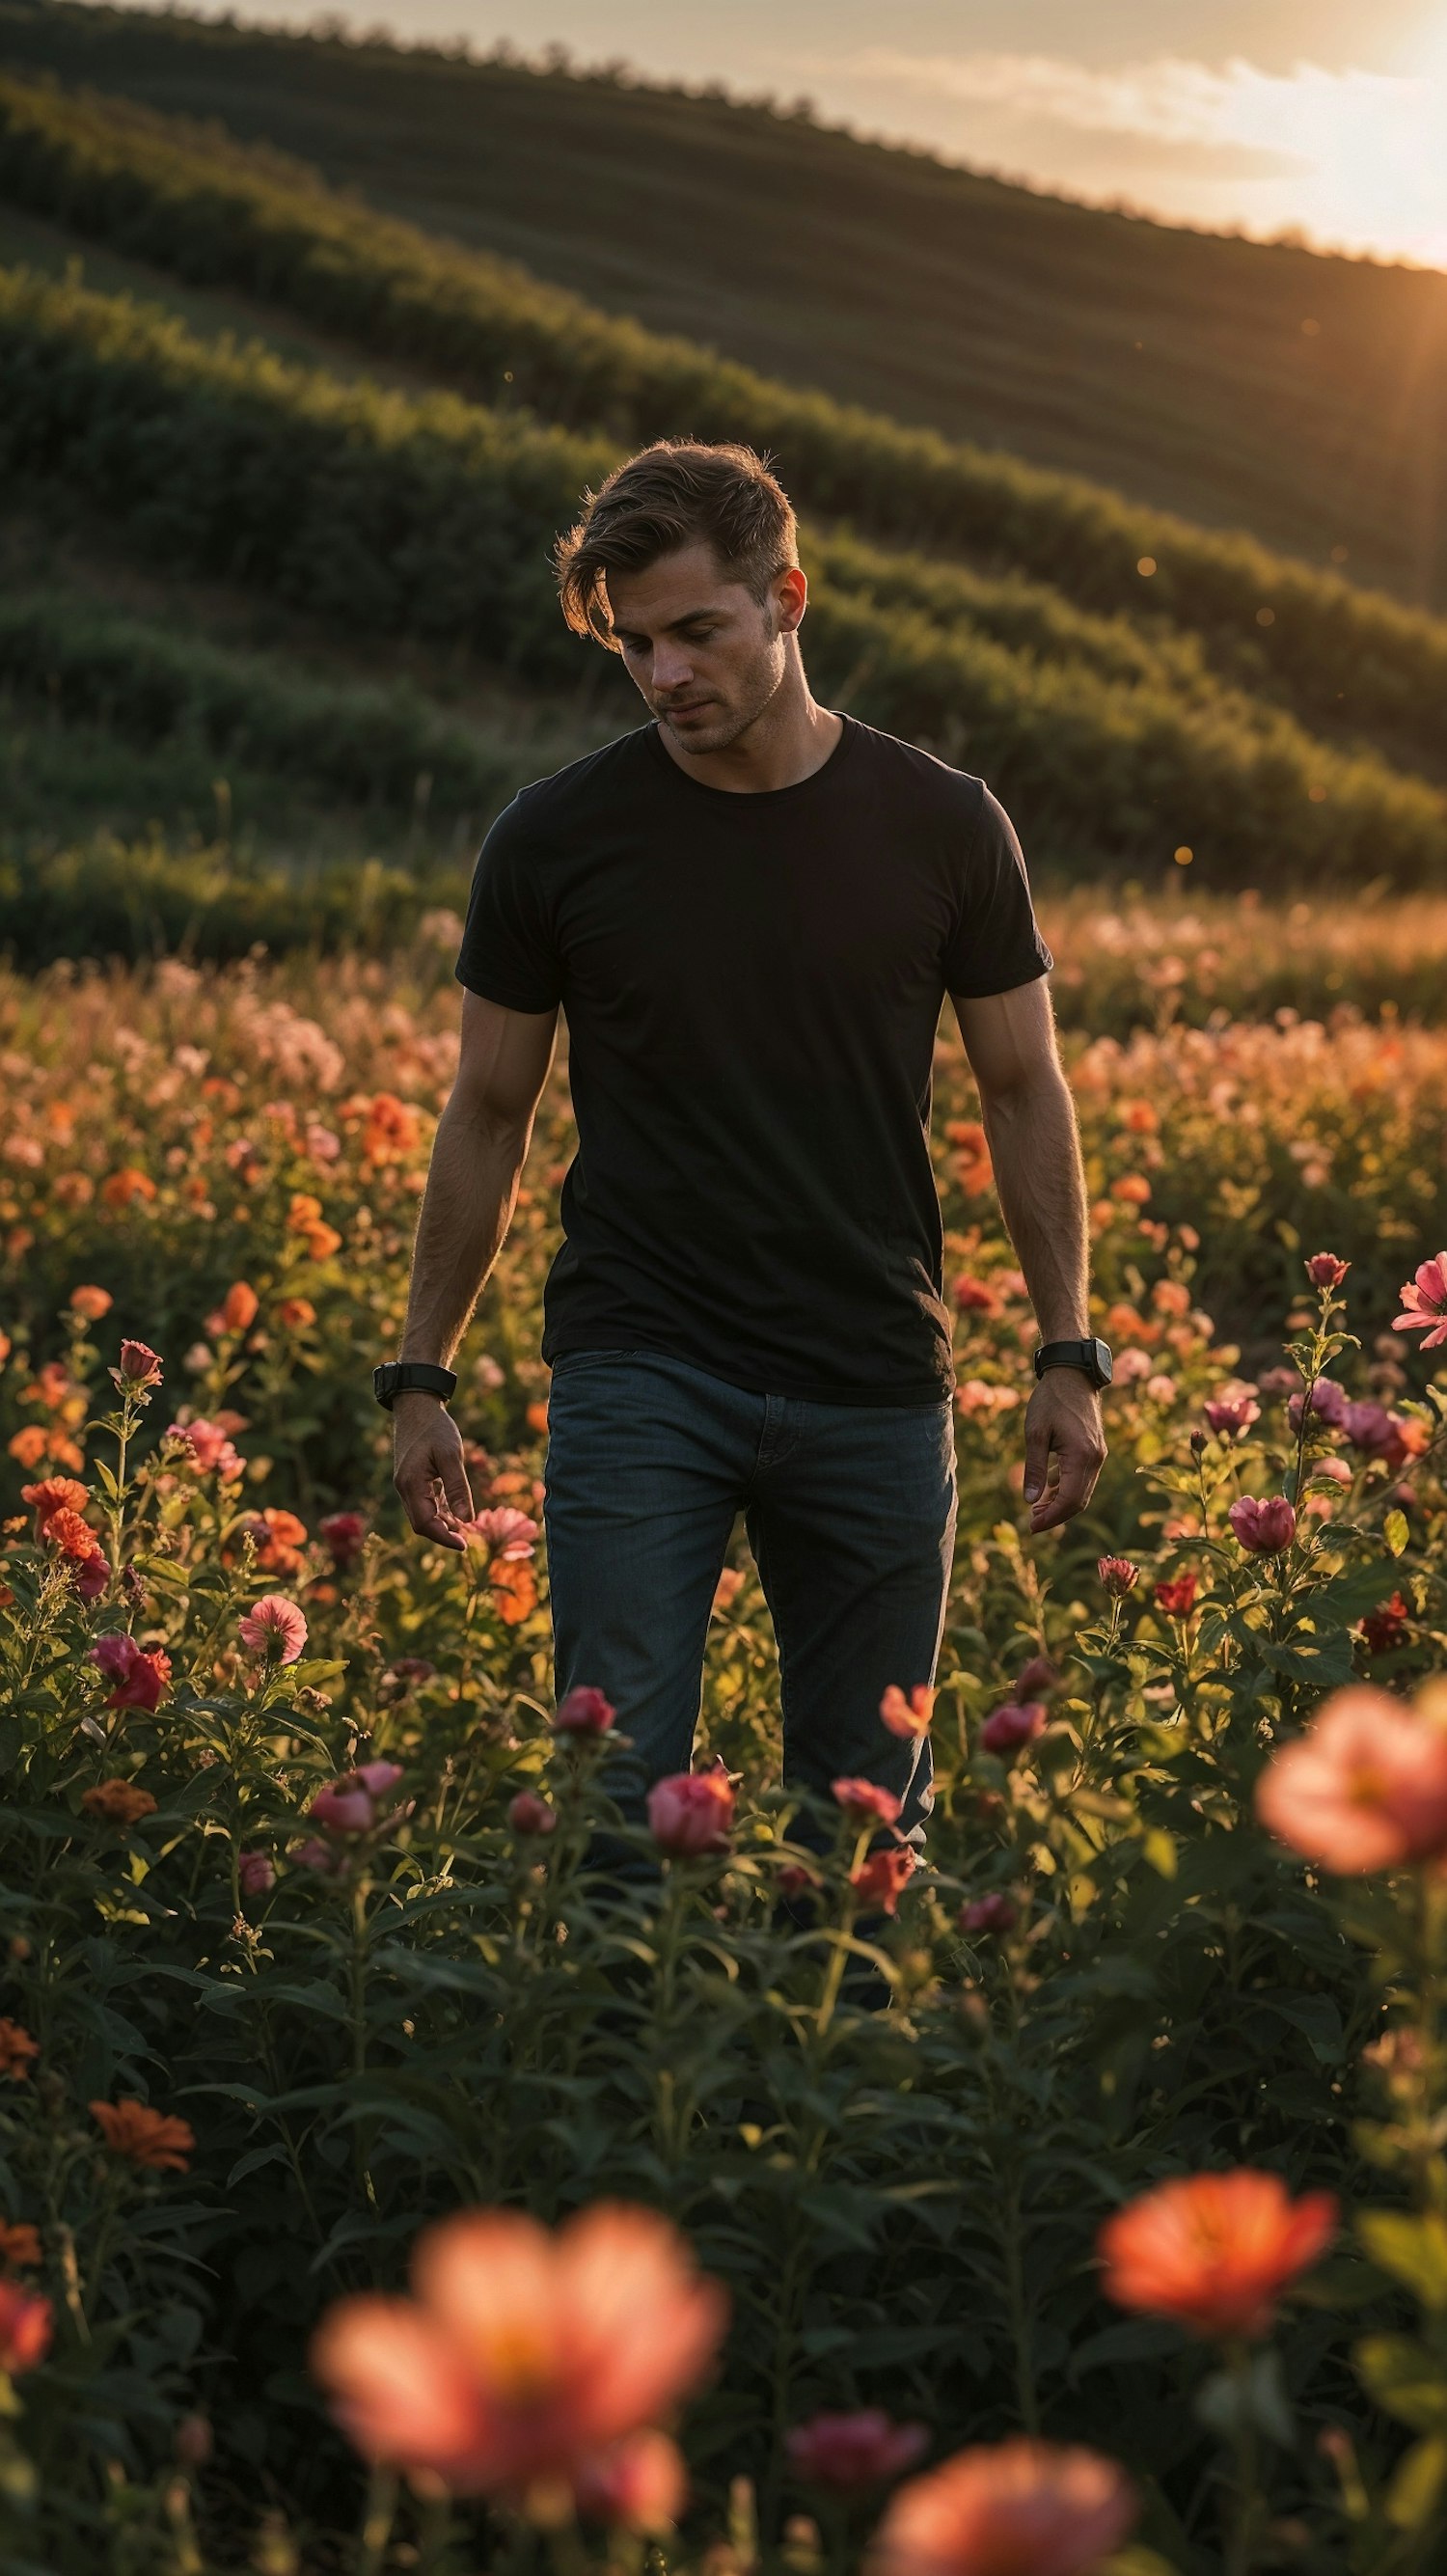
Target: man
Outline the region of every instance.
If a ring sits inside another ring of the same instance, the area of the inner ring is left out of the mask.
[[[452,1548],[472,1508],[446,1366],[505,1238],[563,1007],[579,1147],[561,1189],[564,1241],[547,1282],[542,1354],[552,1367],[545,1511],[558,1697],[579,1684],[602,1688],[636,1750],[619,1801],[636,1816],[647,1782],[690,1765],[710,1609],[737,1512],[742,1509],[779,1645],[785,1781],[824,1798],[837,1775],[865,1775],[901,1799],[900,1829],[918,1843],[931,1798],[928,1740],[898,1741],[877,1714],[884,1690],[934,1681],[955,1530],[953,1376],[939,1209],[928,1146],[932,1052],[948,990],[978,1083],[1004,1213],[1043,1335],[1046,1361],[1026,1414],[1025,1487],[1035,1533],[1058,1527],[1087,1501],[1104,1455],[1098,1393],[1110,1356],[1088,1337],[1086,1197],[1072,1105],[1056,1051],[1041,941],[1013,828],[981,782],[813,700],[798,644],[807,595],[791,505],[751,451],[685,442],[653,445],[609,478],[556,553],[566,620],[621,655],[655,720],[520,794],[490,831],[478,863],[457,972],[465,989],[458,1079],[440,1123],[418,1230],[401,1368],[378,1373],[396,1416],[396,1485],[416,1532]]]

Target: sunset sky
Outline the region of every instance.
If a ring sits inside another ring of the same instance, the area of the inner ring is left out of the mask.
[[[570,0],[383,0],[341,11],[360,27],[385,21],[402,37],[464,34],[480,48],[505,35],[530,52],[555,39],[587,61],[623,56],[647,72],[814,99],[822,111],[870,133],[925,142],[970,163],[1098,199],[1120,198],[1170,218],[1268,233],[1298,225],[1313,241],[1447,265],[1447,0],[1124,0],[887,0]],[[318,15],[322,0],[241,0],[240,14],[298,25]]]

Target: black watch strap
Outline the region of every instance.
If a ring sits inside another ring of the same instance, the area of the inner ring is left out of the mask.
[[[1097,1389],[1110,1384],[1113,1376],[1113,1361],[1109,1346],[1100,1338],[1048,1342],[1037,1348],[1034,1355],[1034,1370],[1039,1380],[1050,1367],[1070,1367],[1080,1370]]]
[[[431,1363],[390,1361],[378,1365],[373,1372],[374,1393],[379,1404],[390,1411],[398,1394],[411,1391],[427,1391],[445,1401],[454,1393],[457,1383],[456,1374],[447,1368]]]

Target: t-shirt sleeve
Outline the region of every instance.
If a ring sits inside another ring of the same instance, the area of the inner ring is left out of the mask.
[[[1035,919],[1023,853],[1009,816],[986,787],[976,833],[963,858],[960,908],[944,959],[946,990],[961,998],[980,998],[1014,989],[1049,972],[1055,962]]]
[[[518,798],[493,823],[477,859],[456,970],[457,979],[469,990],[508,1009],[537,1014],[556,1008],[561,999],[561,971],[555,938],[549,921],[537,864],[538,844]]]

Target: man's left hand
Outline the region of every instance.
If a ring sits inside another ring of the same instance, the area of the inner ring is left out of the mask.
[[[1031,1534],[1041,1534],[1068,1521],[1088,1503],[1107,1453],[1098,1392],[1083,1372],[1067,1367],[1048,1368],[1036,1387],[1027,1409],[1024,1494],[1031,1508]]]

